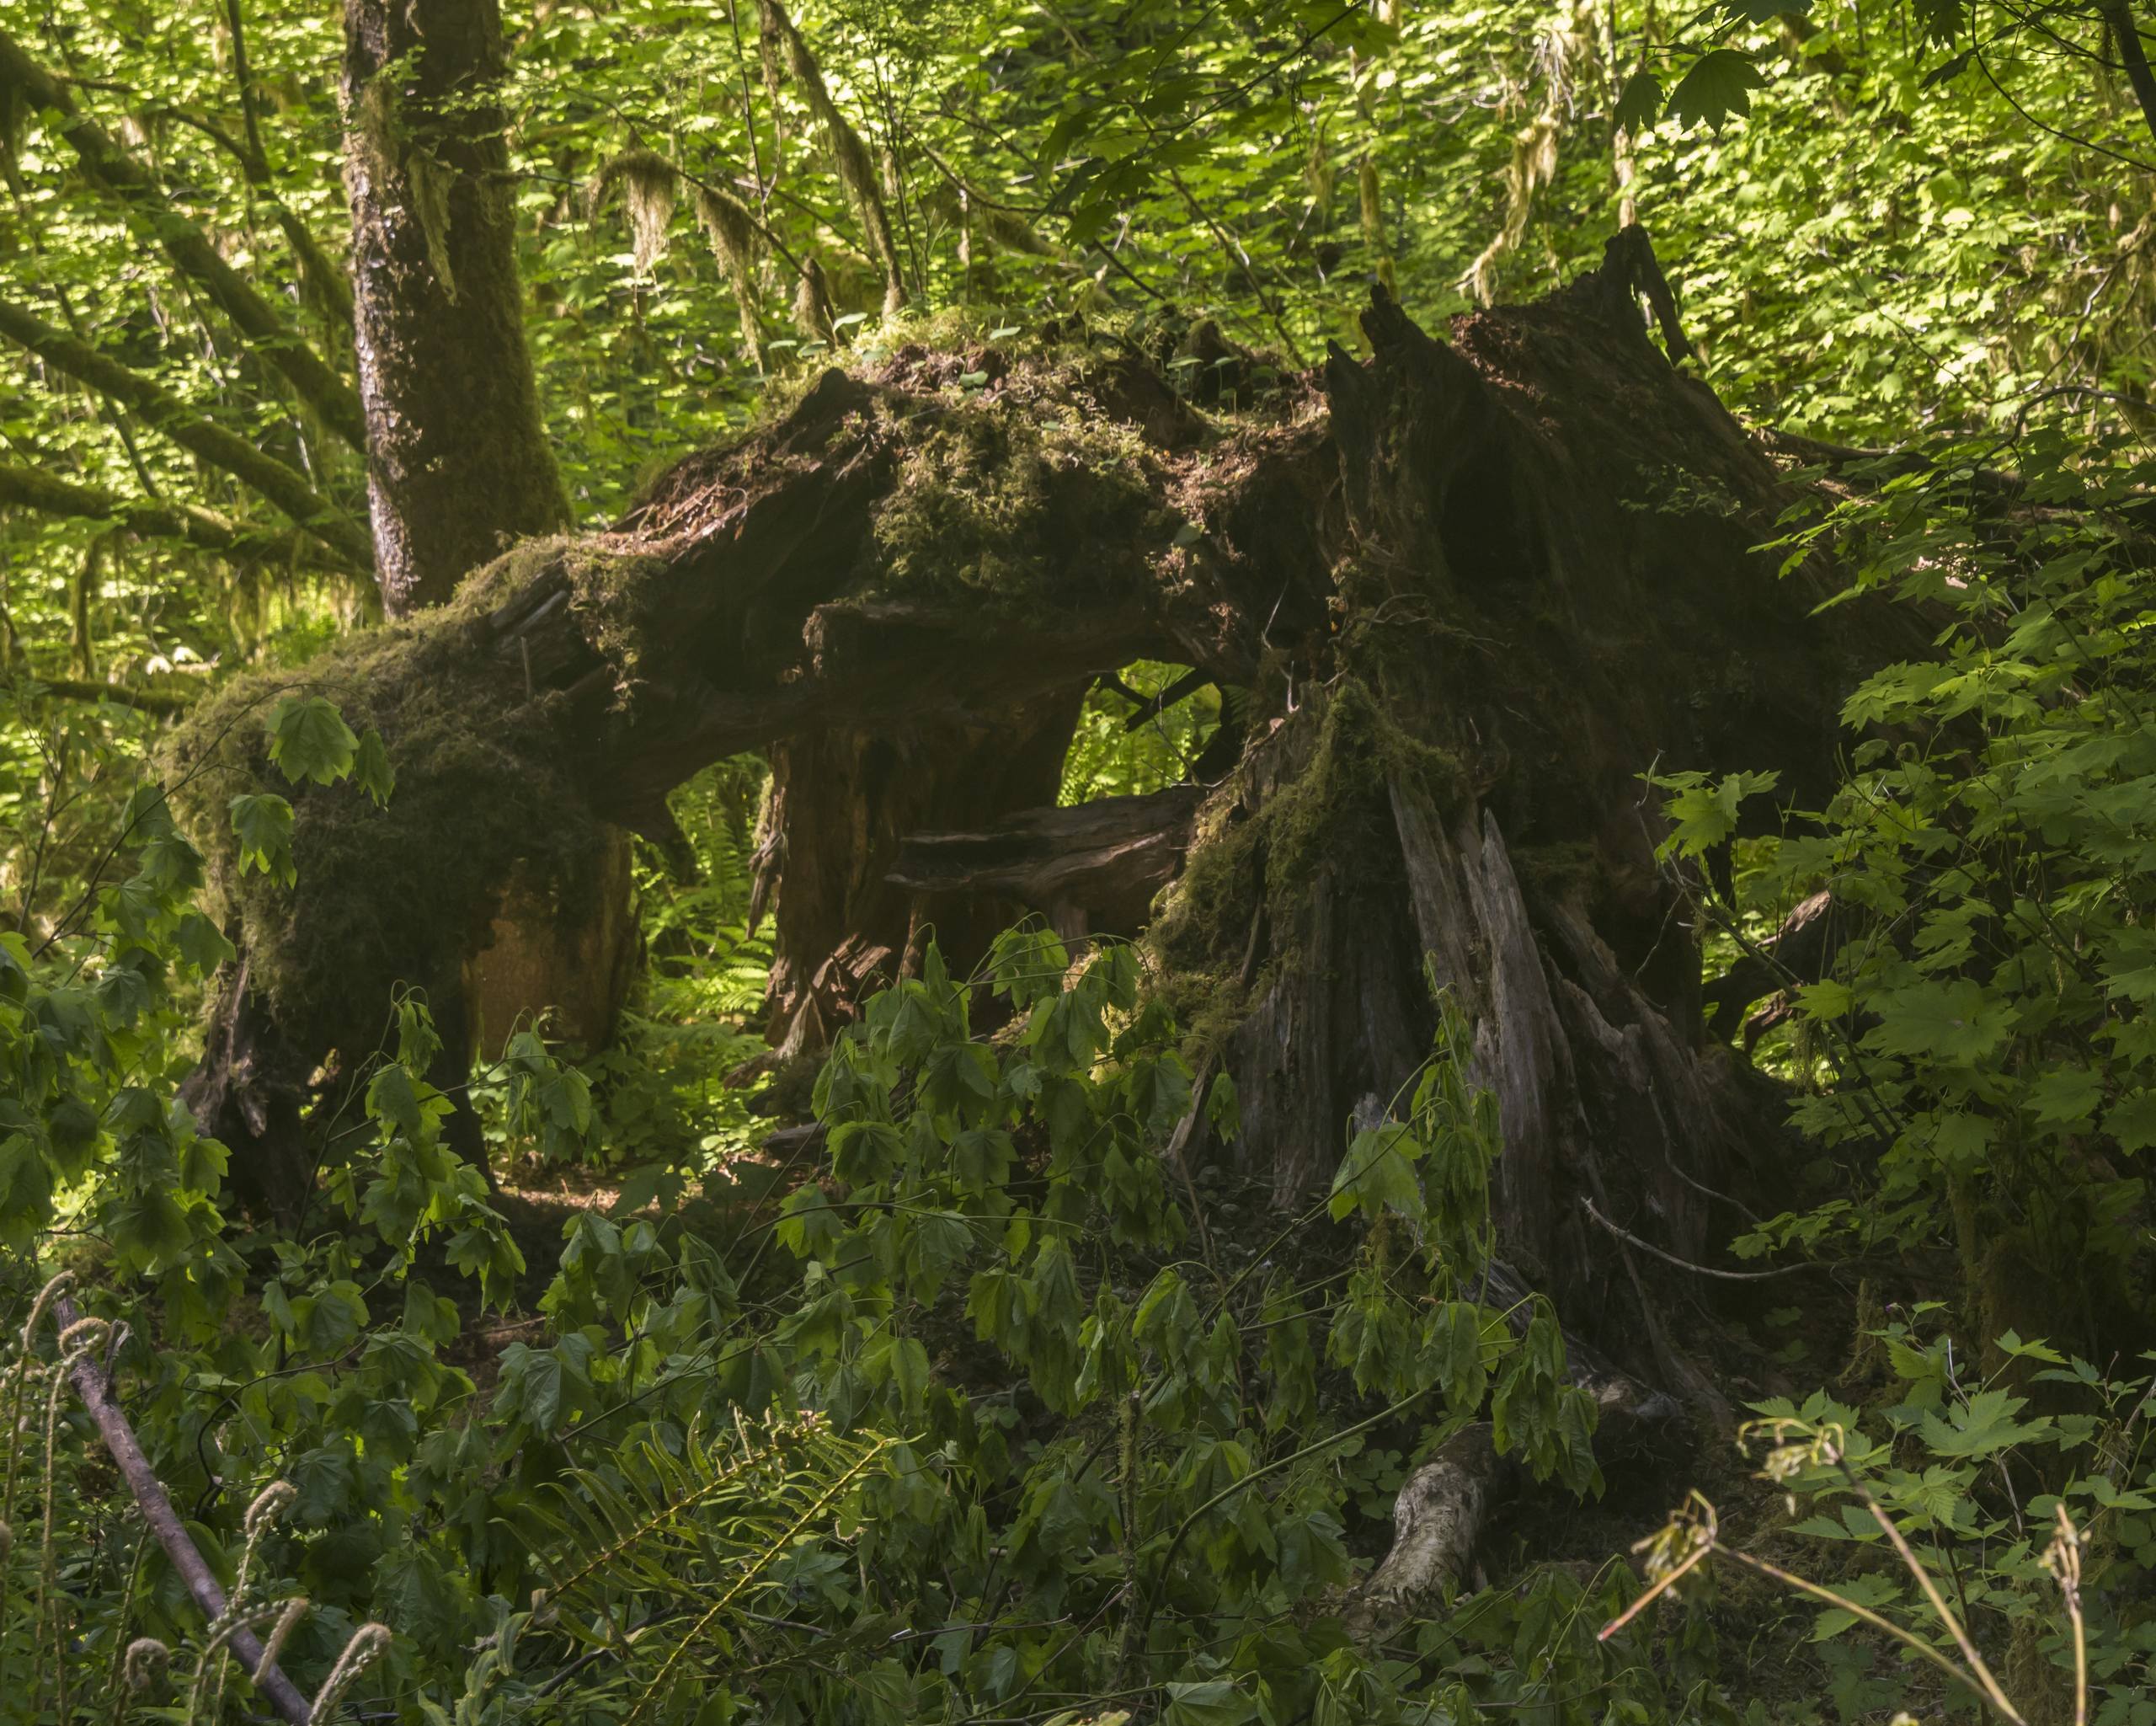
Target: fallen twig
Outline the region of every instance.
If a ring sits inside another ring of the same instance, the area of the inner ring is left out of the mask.
[[[75,1363],[72,1378],[109,1451],[129,1487],[145,1520],[208,1621],[215,1624],[223,1616],[227,1605],[223,1590],[192,1540],[120,1407],[107,1369],[94,1351]],[[274,1662],[264,1662],[262,1643],[250,1628],[233,1631],[227,1643],[259,1690],[289,1726],[308,1726],[312,1713],[306,1697]],[[55,1321],[63,1331],[83,1315],[64,1296],[54,1302]]]

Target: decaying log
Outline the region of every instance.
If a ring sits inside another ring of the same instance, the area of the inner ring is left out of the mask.
[[[1349,1602],[1342,1616],[1347,1629],[1359,1640],[1371,1640],[1460,1588],[1470,1579],[1475,1547],[1491,1505],[1500,1467],[1489,1424],[1477,1421],[1454,1435],[1405,1480],[1395,1499],[1393,1544]]]
[[[1492,1514],[1524,1484],[1518,1467],[1497,1455],[1491,1424],[1479,1421],[1464,1426],[1410,1474],[1395,1498],[1393,1542],[1385,1556],[1347,1601],[1342,1616],[1350,1633],[1364,1641],[1380,1639],[1404,1620],[1427,1611],[1474,1579],[1476,1546]],[[1656,1455],[1680,1438],[1678,1405],[1668,1396],[1641,1385],[1575,1333],[1566,1333],[1567,1367],[1573,1385],[1589,1392],[1596,1403],[1598,1449],[1612,1456]],[[1489,1302],[1515,1312],[1517,1324],[1525,1325],[1529,1288],[1507,1264],[1493,1263],[1484,1293]]]
[[[1748,1055],[1764,1032],[1785,1020],[1794,1008],[1790,989],[1825,977],[1838,948],[1848,937],[1849,919],[1837,914],[1838,908],[1829,893],[1822,890],[1801,900],[1785,918],[1772,938],[1758,947],[1747,945],[1728,970],[1702,992],[1709,1030],[1724,1035],[1732,1019],[1742,1016],[1744,1047]],[[1758,1013],[1747,1015],[1746,1010],[1769,996],[1774,998]]]
[[[348,962],[318,997],[286,979],[247,1025],[275,1030],[276,1056],[248,1069],[298,1098],[326,1050],[369,1050],[393,982],[447,989],[527,858],[499,828],[474,837],[443,879],[474,784],[538,810],[561,882],[590,868],[608,822],[666,839],[666,794],[716,757],[760,748],[774,763],[757,894],[778,929],[768,1034],[782,1055],[820,1048],[876,980],[915,966],[931,935],[958,957],[1029,907],[1073,926],[1139,927],[1162,883],[1151,956],[1211,1003],[1197,1067],[1234,1078],[1242,1131],[1222,1146],[1195,1110],[1173,1147],[1186,1165],[1232,1155],[1298,1209],[1330,1178],[1355,1114],[1385,1113],[1429,1055],[1442,992],[1473,1024],[1471,1077],[1500,1102],[1496,1220],[1508,1258],[1593,1342],[1710,1412],[1633,1265],[1581,1208],[1583,1199],[1685,1259],[1705,1258],[1715,1225],[1704,1195],[1774,1178],[1780,1111],[1731,1050],[1702,1034],[1699,959],[1679,889],[1659,869],[1648,768],[1772,769],[1806,802],[1832,783],[1841,692],[1870,660],[1903,647],[1857,606],[1818,612],[1828,572],[1806,565],[1783,579],[1758,548],[1795,497],[1781,470],[1641,323],[1645,236],[1630,234],[1588,277],[1538,303],[1466,314],[1438,340],[1379,291],[1363,318],[1368,358],[1334,349],[1321,372],[1254,411],[1209,417],[1118,345],[1029,356],[901,353],[858,375],[830,371],[772,424],[678,465],[609,533],[528,543],[471,580],[454,607],[311,663],[310,679],[382,733],[400,771],[398,796],[378,813],[344,787],[297,796],[296,895],[238,878],[224,812],[261,754],[206,759],[248,685],[184,728],[179,764],[205,767],[197,826],[250,954],[341,943]],[[1087,688],[1143,657],[1235,692],[1223,779],[1145,804],[1053,810],[1072,724]],[[237,1106],[211,1123],[243,1165],[296,1114]],[[459,747],[440,761],[399,754],[404,729],[453,700]],[[350,915],[382,883],[424,884],[425,920]],[[273,1045],[214,1044],[211,1064]]]
[[[1023,810],[982,831],[921,833],[905,837],[887,881],[915,891],[944,894],[987,894],[1014,899],[1042,913],[1065,937],[1093,932],[1133,935],[1143,929],[1155,896],[1180,870],[1203,792],[1197,787],[1177,787],[1148,795],[1107,798],[1069,807]]]

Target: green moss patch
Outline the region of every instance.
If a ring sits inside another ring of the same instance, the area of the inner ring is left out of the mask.
[[[528,699],[519,665],[483,639],[476,620],[546,553],[526,546],[475,578],[458,601],[438,613],[355,636],[302,668],[237,679],[173,734],[164,766],[176,813],[207,859],[211,879],[237,926],[252,985],[302,1047],[373,1048],[398,984],[410,981],[436,994],[455,986],[462,954],[478,946],[500,895],[511,885],[542,891],[568,912],[589,900],[600,852],[600,831],[563,765],[552,696]],[[379,730],[397,775],[396,793],[383,810],[353,784],[291,786],[269,759],[265,720],[278,698],[295,692],[334,701],[355,731]],[[293,803],[295,887],[241,871],[228,810],[236,794],[274,791]]]

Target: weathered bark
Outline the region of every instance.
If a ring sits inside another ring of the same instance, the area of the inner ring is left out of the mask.
[[[814,733],[779,743],[771,752],[772,778],[758,868],[776,893],[774,959],[767,992],[771,1035],[780,1060],[821,1049],[877,981],[888,981],[917,965],[931,934],[956,969],[969,970],[998,931],[1024,911],[1016,895],[894,879],[904,836],[927,825],[980,824],[1054,797],[1081,693],[1054,691],[1010,709],[995,725],[931,724]]]
[[[1600,270],[1546,302],[1455,319],[1450,345],[1433,341],[1381,297],[1364,320],[1374,357],[1359,365],[1336,349],[1325,372],[1348,520],[1337,569],[1346,617],[1332,662],[1336,681],[1259,745],[1201,819],[1187,909],[1171,907],[1162,934],[1170,962],[1254,977],[1248,1013],[1219,1051],[1243,1103],[1238,1157],[1264,1156],[1280,1203],[1296,1204],[1332,1170],[1352,1114],[1396,1096],[1426,1051],[1433,1012],[1410,954],[1475,1025],[1474,1076],[1498,1096],[1506,1142],[1495,1178],[1500,1237],[1524,1274],[1572,1312],[1631,1314],[1653,1370],[1707,1411],[1717,1399],[1678,1359],[1644,1295],[1582,1214],[1590,1201],[1686,1258],[1712,1253],[1706,1188],[1743,1188],[1771,1171],[1777,1115],[1762,1081],[1701,1031],[1698,955],[1683,885],[1657,866],[1655,799],[1637,777],[1651,768],[1775,767],[1801,799],[1824,788],[1841,692],[1865,657],[1886,649],[1812,612],[1823,590],[1810,569],[1779,581],[1759,546],[1791,499],[1776,470],[1703,386],[1676,371],[1641,329],[1636,303],[1645,238],[1629,230]],[[1239,898],[1198,874],[1208,847],[1238,844],[1250,884]],[[1185,1153],[1207,1152],[1199,1121]]]
[[[622,829],[609,829],[601,842],[597,875],[589,911],[565,917],[544,893],[524,893],[512,879],[484,946],[467,965],[463,981],[472,1054],[483,1060],[497,1058],[510,1037],[522,1029],[537,1030],[574,1051],[590,1053],[607,1045],[641,959],[640,936],[634,916],[631,838]]]
[[[346,0],[344,79],[347,190],[351,213],[355,319],[377,571],[385,610],[393,617],[447,600],[462,577],[497,554],[510,538],[558,530],[570,520],[552,449],[545,436],[522,322],[523,309],[514,247],[514,190],[494,87],[505,69],[497,0]]]
[[[1343,1603],[1342,1622],[1358,1639],[1379,1642],[1405,1619],[1428,1613],[1475,1580],[1477,1548],[1491,1513],[1523,1487],[1525,1471],[1497,1452],[1492,1424],[1476,1421],[1456,1433],[1404,1481],[1395,1499],[1393,1542],[1386,1555]],[[1566,1337],[1567,1376],[1595,1402],[1597,1451],[1606,1458],[1665,1461],[1683,1445],[1679,1405],[1668,1395],[1649,1388],[1617,1367],[1591,1344],[1575,1333]],[[1481,1297],[1491,1306],[1517,1311],[1516,1328],[1524,1328],[1530,1290],[1506,1265],[1492,1264]]]
[[[1789,912],[1770,941],[1762,945],[1746,944],[1736,962],[1702,994],[1710,1031],[1726,1036],[1732,1021],[1764,997],[1774,997],[1759,1012],[1742,1018],[1743,1045],[1748,1054],[1764,1032],[1785,1021],[1794,1009],[1793,988],[1825,978],[1838,948],[1850,936],[1850,919],[1827,891],[1810,895]]]

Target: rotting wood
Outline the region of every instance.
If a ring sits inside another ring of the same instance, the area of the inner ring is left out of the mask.
[[[1085,913],[1087,931],[1134,934],[1142,927],[1153,896],[1180,870],[1203,790],[1186,785],[1145,795],[1103,799],[1067,807],[1022,810],[979,832],[911,833],[902,840],[895,864],[885,879],[918,891],[987,893],[1015,898],[1051,917],[1067,906]]]

